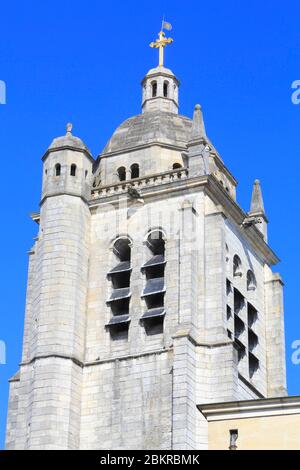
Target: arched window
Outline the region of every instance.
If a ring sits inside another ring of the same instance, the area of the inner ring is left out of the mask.
[[[256,288],[256,279],[254,273],[250,270],[248,270],[247,273],[247,289],[248,291],[255,290]]]
[[[149,233],[146,244],[154,255],[164,255],[165,251],[165,241],[163,233],[161,230],[154,230]]]
[[[169,83],[168,81],[165,81],[163,85],[163,93],[164,97],[168,97],[168,93]]]
[[[60,176],[61,174],[61,166],[58,162],[55,166],[55,176]]]
[[[120,181],[125,181],[126,179],[126,171],[125,167],[119,167],[117,171],[118,176]]]
[[[163,325],[165,313],[164,298],[166,290],[165,283],[165,267],[166,263],[165,256],[165,242],[163,234],[160,230],[156,230],[149,233],[146,243],[149,249],[150,258],[148,260],[142,267],[142,272],[144,273],[146,280],[146,284],[142,296],[145,302],[147,311],[142,315],[141,320],[145,328],[146,335],[151,335],[163,333]]]
[[[157,95],[157,82],[155,81],[151,83],[152,87],[152,97],[156,97]]]
[[[118,238],[114,244],[113,249],[113,251],[116,256],[121,262],[126,262],[124,261],[130,262],[131,256],[131,244],[129,239],[125,237],[121,237],[123,238]]]
[[[241,271],[242,264],[240,259],[238,255],[234,255],[233,262],[233,277],[242,276],[242,269]]]
[[[74,164],[71,165],[70,174],[72,176],[76,176],[76,165]]]
[[[172,167],[174,170],[177,169],[183,168],[181,167],[183,166],[179,163],[174,163]]]
[[[132,179],[137,178],[139,178],[139,165],[137,164],[132,164],[131,167],[131,177]]]
[[[131,242],[127,237],[123,237],[117,239],[113,246],[113,252],[115,256],[115,262],[113,268],[108,272],[107,276],[111,283],[112,289],[110,298],[107,302],[111,309],[111,320],[105,325],[110,331],[112,340],[121,339],[127,339],[130,320],[129,313],[129,307],[131,295],[130,285],[131,269]]]

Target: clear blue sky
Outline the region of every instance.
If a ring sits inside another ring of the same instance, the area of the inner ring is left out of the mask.
[[[3,447],[8,393],[7,379],[16,372],[20,361],[27,271],[27,254],[38,229],[28,216],[29,212],[38,209],[41,185],[41,158],[52,138],[64,134],[67,121],[74,123],[74,134],[80,136],[96,155],[101,151],[112,132],[125,118],[139,113],[141,98],[140,81],[149,68],[156,65],[158,54],[147,46],[157,35],[162,15],[173,24],[174,43],[167,51],[166,63],[181,80],[180,99],[180,113],[191,116],[195,102],[202,104],[208,134],[229,168],[238,180],[238,202],[248,211],[253,179],[261,179],[269,225],[269,243],[282,260],[278,267],[285,281],[285,309],[288,382],[290,394],[300,394],[300,367],[291,363],[291,342],[300,338],[299,239],[299,178],[300,170],[299,149],[300,107],[291,103],[291,83],[300,78],[300,35],[299,31],[300,3],[296,1],[254,0],[247,2],[229,0],[209,2],[190,0],[155,1],[133,0],[109,2],[65,0],[33,1],[1,2],[0,57],[0,78],[7,84],[7,104],[0,107],[1,199],[2,229],[0,233],[2,250],[0,294],[0,338],[7,344],[7,365],[0,365],[0,447]]]

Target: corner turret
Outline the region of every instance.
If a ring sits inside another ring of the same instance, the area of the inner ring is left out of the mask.
[[[81,139],[72,135],[72,125],[68,123],[66,135],[61,137],[55,138],[50,145],[42,159],[44,164],[43,173],[42,201],[46,197],[55,195],[64,194],[76,195],[88,199],[90,195],[90,182],[94,160],[89,150]]]

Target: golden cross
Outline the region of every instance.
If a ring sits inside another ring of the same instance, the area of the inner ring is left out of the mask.
[[[161,30],[158,34],[159,38],[154,42],[151,42],[150,47],[153,48],[158,48],[159,50],[159,66],[163,66],[164,64],[164,49],[166,46],[167,45],[172,43],[173,41],[173,39],[171,38],[167,38],[165,37],[165,33],[162,31]]]

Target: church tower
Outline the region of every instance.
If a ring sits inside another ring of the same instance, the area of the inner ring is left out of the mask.
[[[250,211],[246,213],[236,201],[237,183],[207,135],[201,105],[195,105],[192,119],[179,114],[179,81],[170,69],[164,66],[164,48],[173,41],[161,30],[158,40],[150,45],[159,50],[159,65],[148,72],[142,82],[142,113],[128,119],[117,128],[101,153],[95,160],[82,140],[72,135],[72,125],[67,125],[67,134],[54,140],[43,157],[43,178],[40,211],[32,216],[39,225],[39,233],[30,252],[23,350],[19,371],[11,378],[6,443],[8,449],[206,449],[208,444],[207,422],[197,405],[286,395],[282,279],[271,268],[279,261],[267,242],[267,225],[260,183],[255,181]]]

